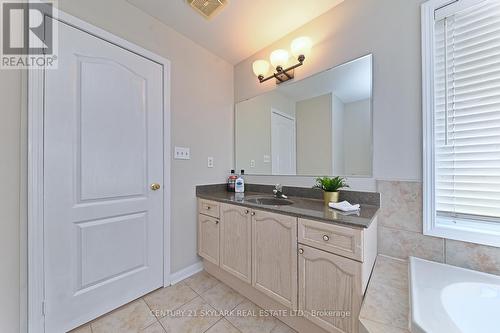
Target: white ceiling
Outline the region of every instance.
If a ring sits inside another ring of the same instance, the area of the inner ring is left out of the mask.
[[[185,0],[127,0],[128,2],[164,23],[232,64],[238,63],[308,22],[329,10],[344,0],[229,0],[228,4],[220,13],[210,20],[205,19],[187,4]]]
[[[338,97],[343,103],[350,103],[365,99],[370,98],[372,93],[372,57],[370,55],[355,60],[296,82],[286,83],[279,86],[278,91],[282,93],[294,101],[300,101],[323,95],[328,93],[332,93]]]

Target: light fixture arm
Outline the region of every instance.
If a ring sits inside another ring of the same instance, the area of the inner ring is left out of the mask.
[[[305,60],[305,56],[301,54],[298,58],[298,63],[285,69],[284,69],[280,66],[276,67],[276,72],[271,75],[267,77],[262,76],[264,75],[259,75],[258,78],[260,83],[262,83],[273,78],[277,79],[277,83],[281,83],[289,80],[294,78],[294,72],[293,72],[295,68],[302,66]]]

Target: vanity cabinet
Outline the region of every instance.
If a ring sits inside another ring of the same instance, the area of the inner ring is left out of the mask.
[[[252,285],[258,290],[290,309],[297,310],[297,218],[263,211],[254,210],[251,214],[252,216],[252,247],[253,251],[252,262]]]
[[[220,209],[220,267],[231,274],[248,283],[252,283],[251,266],[251,261],[252,253],[251,244],[252,240],[251,225],[251,211],[247,208],[235,205],[221,204]]]
[[[306,317],[279,317],[300,332],[358,333],[358,317],[362,301],[377,254],[377,218],[375,217],[368,228],[360,228],[328,223],[248,208],[243,206],[200,200],[198,205],[199,221],[198,252],[205,260],[205,269],[213,275],[262,307],[268,309],[279,309],[298,310]]]
[[[362,287],[361,269],[362,263],[307,246],[299,245],[299,308],[308,319],[329,332],[340,333],[349,333],[358,332],[358,318],[363,296]]]

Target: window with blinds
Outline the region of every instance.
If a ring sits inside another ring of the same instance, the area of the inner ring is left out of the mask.
[[[464,1],[455,8],[444,6],[434,11],[434,50],[433,54],[434,72],[433,148],[434,174],[434,211],[436,220],[456,222],[460,220],[500,223],[500,0],[487,0],[483,1]]]

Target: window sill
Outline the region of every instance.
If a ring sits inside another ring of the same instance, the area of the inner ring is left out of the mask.
[[[429,226],[424,232],[425,235],[444,238],[454,240],[467,242],[496,247],[500,247],[500,223],[491,223],[472,220],[439,218],[435,222],[433,226]]]

